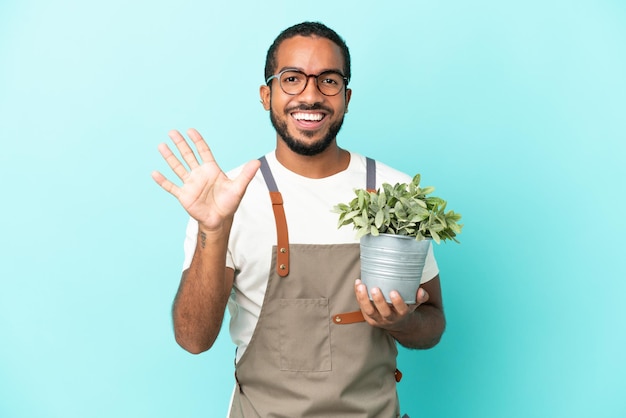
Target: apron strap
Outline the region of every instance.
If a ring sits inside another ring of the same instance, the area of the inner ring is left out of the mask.
[[[366,156],[366,190],[369,192],[374,192],[376,189],[376,161]]]
[[[277,274],[281,277],[286,277],[289,273],[289,246],[288,231],[282,196],[277,187],[269,166],[265,157],[259,158],[261,165],[261,172],[268,188],[276,223],[277,239]]]
[[[262,163],[260,168],[266,184],[270,192],[278,192],[278,189],[270,169],[269,165],[265,156],[263,156],[258,160]]]

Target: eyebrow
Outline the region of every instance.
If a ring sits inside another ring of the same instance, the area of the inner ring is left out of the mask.
[[[277,74],[289,70],[298,71],[306,74],[306,72],[303,68],[286,66],[287,67],[283,67],[277,71]],[[328,69],[324,69],[317,74],[322,74],[328,72],[334,72],[340,74],[344,76],[343,71],[340,69],[335,68],[332,68]]]

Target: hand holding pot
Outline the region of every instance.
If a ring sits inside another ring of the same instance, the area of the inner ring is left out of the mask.
[[[373,326],[379,327],[392,331],[401,331],[409,315],[413,313],[420,305],[428,301],[429,297],[428,293],[423,288],[419,288],[416,295],[416,304],[406,304],[400,294],[396,291],[391,291],[389,295],[390,303],[386,301],[384,296],[378,287],[370,290],[372,300],[370,300],[367,287],[360,280],[356,280],[355,285],[355,291],[357,299],[366,322]]]

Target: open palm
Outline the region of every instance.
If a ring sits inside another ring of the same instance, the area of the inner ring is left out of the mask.
[[[209,147],[197,130],[191,128],[187,133],[193,142],[201,161],[200,163],[185,138],[177,131],[170,131],[169,135],[186,163],[187,167],[176,157],[166,144],[159,144],[159,151],[170,167],[182,182],[182,186],[177,186],[158,171],[152,173],[153,179],[165,190],[177,198],[186,211],[195,219],[206,228],[212,230],[220,228],[225,220],[233,215],[237,208],[249,183],[254,176],[260,165],[258,160],[251,161],[246,164],[239,175],[234,179],[229,179],[217,164]]]

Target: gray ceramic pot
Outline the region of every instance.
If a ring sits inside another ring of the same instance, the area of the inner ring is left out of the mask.
[[[394,290],[398,291],[406,303],[415,303],[417,291],[419,287],[427,253],[431,243],[431,239],[417,241],[412,237],[384,234],[373,236],[369,234],[360,239],[361,279],[369,291],[375,287],[380,288],[389,303],[389,291]]]

